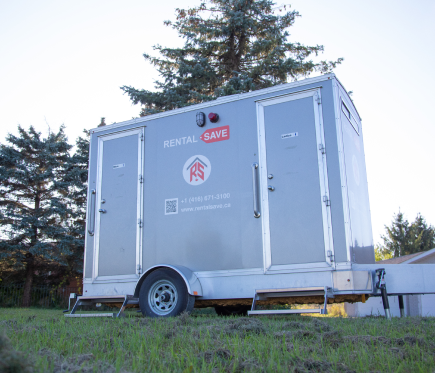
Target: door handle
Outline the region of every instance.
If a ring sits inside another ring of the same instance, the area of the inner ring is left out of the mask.
[[[258,184],[258,170],[257,172],[258,167],[258,163],[253,163],[252,166],[253,186],[253,199],[254,217],[259,219],[260,215],[259,207]]]
[[[94,235],[94,231],[95,213],[95,207],[96,191],[94,188],[92,191],[91,189],[90,203],[90,207],[88,216],[88,220],[87,224],[88,228],[88,233],[92,236]]]
[[[104,209],[99,209],[99,212],[101,213],[105,213],[108,211]]]
[[[268,189],[273,192],[275,189],[275,187],[274,187],[270,185],[269,184]]]

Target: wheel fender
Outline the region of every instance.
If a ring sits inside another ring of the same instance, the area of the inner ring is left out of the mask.
[[[149,268],[142,274],[141,278],[137,282],[134,294],[135,297],[139,297],[140,288],[143,282],[148,275],[154,271],[160,268],[168,268],[173,270],[181,276],[185,283],[189,294],[195,296],[203,296],[201,283],[193,271],[186,267],[177,265],[162,264],[158,264]]]

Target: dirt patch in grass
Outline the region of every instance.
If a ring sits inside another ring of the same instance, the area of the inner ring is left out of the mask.
[[[327,323],[318,319],[314,318],[312,318],[312,320],[311,324],[316,332],[328,332],[332,330],[332,327]]]
[[[223,372],[227,373],[256,372],[264,372],[265,370],[261,363],[257,359],[253,358],[235,358],[231,352],[227,349],[219,348],[218,349],[205,352],[197,355],[198,359],[208,365],[213,365],[212,372],[214,373]]]
[[[215,319],[216,322],[206,324],[202,323],[192,323],[191,319],[183,320],[177,320],[172,329],[167,331],[167,334],[171,336],[183,332],[191,336],[195,339],[200,339],[209,336],[215,339],[223,335],[239,335],[242,339],[248,335],[265,335],[268,330],[261,320],[252,318],[240,317],[238,318],[224,318],[226,319],[219,318]]]
[[[287,331],[275,332],[273,335],[276,337],[281,337],[279,338],[285,337],[286,340],[299,339],[312,339],[318,336],[318,334],[312,331],[308,330],[297,330],[295,331]]]
[[[295,321],[287,322],[283,324],[283,329],[312,329],[317,332],[328,332],[332,330],[333,329],[327,322],[320,320],[316,318],[308,318],[307,322],[299,322]]]
[[[329,331],[322,333],[307,329],[299,329],[290,331],[286,330],[273,333],[273,337],[284,338],[288,351],[293,350],[293,341],[298,341],[304,344],[299,348],[306,353],[310,353],[322,349],[322,345],[326,345],[335,348],[345,345],[363,346],[380,348],[385,348],[392,353],[402,358],[406,355],[402,348],[408,346],[412,347],[416,346],[430,350],[433,349],[433,344],[413,335],[408,335],[401,338],[390,338],[382,336],[372,336],[368,335],[356,336],[342,336],[342,332],[335,330]],[[315,329],[319,330],[319,326],[322,330],[324,326],[314,322]],[[328,326],[327,330],[333,329]],[[294,323],[293,327],[298,327]]]
[[[204,352],[197,355],[197,356],[200,360],[204,359],[205,362],[209,364],[213,362],[213,361],[220,360],[227,361],[231,359],[232,358],[232,354],[231,353],[228,349],[218,348],[219,349]]]
[[[306,323],[304,323],[292,321],[293,322],[287,322],[283,324],[283,328],[286,329],[305,329],[306,327]]]
[[[0,321],[0,327],[7,329],[11,328],[14,329],[17,327],[17,321],[13,319],[9,320],[4,320]]]
[[[142,326],[146,326],[150,325],[151,321],[151,319],[149,318],[142,318],[138,317],[136,318],[132,318],[126,321],[128,323],[132,325],[141,327]]]
[[[397,338],[393,339],[394,343],[398,346],[403,346],[407,344],[413,346],[417,344],[420,346],[424,346],[427,344],[426,343],[422,338],[418,338],[414,336],[409,336],[409,335],[402,338]]]
[[[322,339],[326,339],[341,338],[341,333],[338,331],[335,330],[333,331],[326,332],[321,334]]]
[[[231,334],[238,333],[243,335],[246,334],[263,334],[267,331],[264,325],[260,320],[253,318],[247,318],[244,317],[236,319],[230,321],[224,326],[223,331],[227,334]]]
[[[300,339],[313,338],[318,336],[318,333],[313,332],[308,330],[298,330],[293,333],[294,337]]]
[[[21,330],[22,332],[29,333],[42,332],[46,329],[44,326],[34,325],[25,325]]]
[[[294,357],[291,362],[289,366],[289,372],[299,373],[314,372],[320,372],[327,373],[331,372],[352,373],[356,371],[351,370],[345,365],[341,363],[333,364],[327,361],[323,360],[306,359],[302,359],[298,357]]]
[[[402,338],[389,338],[381,336],[344,336],[342,339],[344,343],[348,343],[357,344],[362,343],[371,346],[402,346],[409,345],[413,346],[417,344],[421,346],[425,346],[426,342],[422,339],[414,336],[406,336]]]
[[[289,331],[279,331],[281,332],[277,332],[273,333],[274,336],[280,338],[284,338],[288,341],[293,339],[293,332]]]
[[[67,358],[53,352],[48,349],[42,349],[38,351],[38,356],[46,358],[51,367],[50,373],[62,373],[66,372],[71,373],[114,373],[118,371],[114,366],[104,362],[96,360],[93,354],[80,354]],[[129,373],[124,370],[120,370],[119,373]]]
[[[265,370],[261,363],[259,363],[257,359],[251,358],[253,359],[242,359],[236,360],[229,371],[230,372],[235,372],[239,373],[244,372],[264,372]]]
[[[164,338],[166,339],[170,339],[175,337],[179,334],[183,332],[183,328],[178,327],[174,327],[164,333]]]
[[[433,348],[432,344],[429,345],[424,339],[413,336],[406,336],[402,338],[390,338],[382,336],[371,336],[367,335],[359,336],[341,336],[339,332],[330,332],[321,334],[323,343],[332,347],[336,348],[344,344],[359,345],[364,345],[370,347],[390,347],[388,350],[401,356],[403,356],[402,352],[399,353],[398,347],[405,347],[406,345],[411,346],[428,347]]]

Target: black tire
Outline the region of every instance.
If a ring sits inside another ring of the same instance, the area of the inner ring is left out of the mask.
[[[214,306],[216,313],[220,316],[246,316],[248,311],[252,308],[249,306]]]
[[[185,283],[181,276],[173,270],[167,268],[163,268],[154,271],[146,277],[140,288],[139,297],[139,304],[143,315],[150,317],[171,317],[176,316],[184,312],[191,312],[194,306],[195,297],[189,294]]]

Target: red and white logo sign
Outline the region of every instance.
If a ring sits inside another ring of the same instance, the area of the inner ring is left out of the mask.
[[[196,186],[201,184],[207,180],[210,174],[211,170],[211,164],[207,157],[200,155],[194,155],[187,160],[184,165],[183,170],[183,176],[185,180],[188,184]]]
[[[228,140],[230,137],[230,130],[229,125],[224,126],[210,129],[209,129],[203,133],[200,137],[200,139],[207,143],[217,142],[219,141]]]

